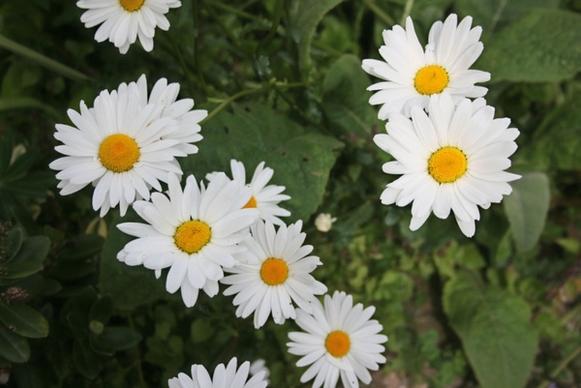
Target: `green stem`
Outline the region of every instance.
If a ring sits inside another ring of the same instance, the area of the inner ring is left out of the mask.
[[[405,25],[406,18],[410,15],[412,9],[414,4],[414,0],[406,0],[406,1],[403,14],[402,15],[401,21],[401,25]]]
[[[551,378],[556,378],[567,366],[570,362],[574,360],[580,353],[581,355],[581,347],[577,347],[572,353],[563,360],[551,374]]]
[[[371,10],[374,14],[386,24],[391,26],[395,24],[395,20],[388,14],[383,11],[373,0],[365,0],[363,1],[365,5],[365,6]]]
[[[231,6],[215,0],[208,2],[207,4],[222,10],[247,19],[263,23],[265,20],[261,18]]]

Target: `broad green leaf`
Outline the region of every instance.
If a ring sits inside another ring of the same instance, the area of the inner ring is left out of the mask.
[[[49,332],[49,324],[45,317],[40,313],[27,305],[21,304],[17,304],[7,305],[3,303],[0,303],[0,322],[2,323],[13,332],[21,336],[29,338],[43,338],[47,336]]]
[[[481,386],[485,388],[517,388],[524,387],[532,369],[538,342],[538,337],[530,322],[530,308],[524,300],[503,290],[484,285],[478,276],[471,271],[458,275],[446,284],[443,297],[444,310],[452,327],[460,338],[467,357]]]
[[[26,339],[12,332],[2,325],[0,325],[0,357],[15,363],[23,363],[29,360],[30,354],[30,347]]]
[[[4,273],[0,275],[0,284],[2,283],[2,279],[10,280],[22,278],[33,274],[39,271],[43,268],[43,263],[50,249],[50,240],[45,236],[34,236],[25,239],[21,248],[16,255],[13,260],[7,263]]]
[[[14,258],[15,256],[21,248],[24,240],[24,233],[23,229],[17,227],[12,229],[7,233],[4,241],[3,241],[5,257],[0,258],[2,262],[7,262]]]
[[[509,23],[521,18],[529,11],[534,8],[557,8],[559,5],[559,0],[490,0],[486,1],[476,0],[456,0],[455,7],[462,16],[472,16],[474,19],[474,25],[480,25],[483,29],[483,38],[488,39],[497,30]]]
[[[134,330],[128,327],[105,327],[104,331],[100,334],[91,337],[91,347],[98,353],[108,355],[112,355],[117,352],[133,348],[140,342],[142,338],[140,334]]]
[[[319,23],[327,13],[344,0],[295,0],[291,2],[289,31],[298,46],[299,63],[302,71],[306,74],[311,62],[310,55],[311,43]]]
[[[581,160],[579,156],[581,153],[581,110],[578,106],[581,98],[581,93],[578,92],[574,94],[564,103],[545,117],[529,144],[524,148],[522,157],[526,162],[529,167],[548,171],[557,169],[566,170],[577,170],[581,169]]]
[[[154,302],[168,295],[164,287],[165,283],[164,279],[155,279],[154,271],[146,269],[142,267],[131,267],[117,260],[116,255],[132,237],[124,234],[116,228],[116,224],[123,222],[128,222],[137,221],[137,216],[132,218],[126,217],[122,220],[118,217],[113,220],[109,229],[108,236],[103,247],[100,265],[98,287],[102,294],[112,297],[114,305],[118,308],[124,310],[131,310],[138,306]]]
[[[329,69],[324,80],[323,87],[323,109],[331,127],[336,128],[345,133],[351,133],[355,132],[364,134],[369,133],[374,123],[377,123],[375,111],[368,103],[369,94],[365,91],[369,83],[369,79],[361,69],[361,63],[360,59],[352,55],[344,55],[337,60]]]
[[[257,164],[263,161],[275,171],[271,184],[287,186],[286,194],[293,197],[280,205],[291,210],[293,219],[307,219],[321,203],[330,172],[335,162],[338,152],[342,147],[342,143],[331,137],[318,133],[315,129],[303,127],[286,116],[261,105],[252,105],[245,108],[236,108],[233,113],[222,112],[206,126],[203,132],[205,139],[198,153],[180,162],[185,174],[194,173],[197,179],[203,178],[206,173],[213,171],[226,171],[230,176],[230,159],[237,159],[245,163],[247,170],[247,179],[250,179]]]
[[[573,77],[581,68],[581,28],[581,15],[561,10],[534,9],[526,16],[498,32],[488,44],[477,67],[491,72],[493,81],[505,80],[509,81],[548,82],[559,81]]]
[[[10,51],[16,54],[31,60],[48,69],[75,80],[87,80],[88,78],[86,75],[72,68],[50,58],[16,42],[0,34],[0,47]]]
[[[529,173],[523,175],[522,179],[512,183],[513,191],[503,202],[506,215],[509,221],[512,234],[516,244],[517,250],[522,252],[533,249],[539,238],[544,228],[550,201],[550,190],[548,177],[542,173]]]

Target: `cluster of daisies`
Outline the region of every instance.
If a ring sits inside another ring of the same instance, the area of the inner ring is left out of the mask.
[[[494,117],[494,109],[482,98],[488,90],[475,84],[490,80],[490,73],[470,68],[484,50],[480,41],[481,27],[472,27],[472,17],[466,17],[458,23],[457,15],[452,14],[444,22],[438,21],[431,26],[426,47],[421,45],[416,35],[411,18],[407,18],[405,28],[397,26],[383,32],[384,45],[380,47],[379,52],[383,60],[365,59],[362,63],[363,70],[382,80],[367,89],[375,92],[368,101],[373,105],[380,105],[378,117],[387,121],[385,134],[377,134],[373,140],[384,151],[390,154],[394,160],[383,164],[383,172],[402,176],[387,185],[381,196],[381,202],[386,205],[395,204],[402,207],[412,204],[410,230],[418,230],[432,213],[440,219],[447,219],[452,212],[462,233],[471,238],[475,233],[475,222],[481,218],[478,207],[486,209],[493,203],[498,203],[512,191],[509,182],[516,180],[521,176],[505,171],[511,166],[510,156],[518,149],[515,140],[519,134],[518,129],[510,127],[510,119]]]

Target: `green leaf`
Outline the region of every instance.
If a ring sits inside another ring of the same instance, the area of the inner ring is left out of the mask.
[[[537,348],[538,339],[537,334],[530,323],[530,308],[524,300],[503,290],[485,286],[474,272],[466,272],[455,277],[446,284],[443,297],[444,310],[452,327],[460,338],[468,359],[482,388],[518,388],[524,386],[531,372]]]
[[[581,96],[581,92],[577,92],[556,109],[546,116],[536,132],[534,137],[524,149],[521,156],[529,167],[537,169],[548,170],[558,169],[565,170],[577,170],[581,169],[581,160],[579,156],[581,152],[581,111],[578,107]],[[559,138],[559,142],[554,140]]]
[[[2,323],[13,332],[21,336],[29,338],[43,338],[49,335],[49,326],[48,322],[43,315],[27,305],[19,304],[7,305],[3,303],[0,303],[0,322]]]
[[[5,241],[3,241],[5,246],[4,250],[5,252],[5,256],[1,261],[7,262],[14,258],[15,256],[21,248],[24,240],[24,232],[22,228],[17,227],[10,230],[6,235]]]
[[[185,174],[194,173],[197,179],[203,178],[206,173],[213,171],[227,171],[230,176],[230,159],[236,159],[244,162],[247,169],[247,177],[252,174],[258,162],[265,161],[266,165],[274,169],[272,184],[283,185],[287,188],[285,193],[291,196],[291,200],[281,203],[282,207],[291,209],[293,219],[307,219],[317,208],[322,200],[328,180],[329,173],[335,162],[338,152],[342,147],[342,143],[331,137],[323,135],[313,129],[304,127],[291,120],[286,116],[260,105],[252,105],[245,108],[236,108],[233,113],[222,112],[206,126],[204,135],[205,139],[199,153],[180,162]]]
[[[155,280],[154,271],[146,269],[142,267],[131,267],[117,260],[116,255],[132,237],[124,234],[117,229],[116,225],[122,221],[117,217],[111,224],[102,252],[99,275],[98,287],[102,294],[110,296],[113,300],[113,304],[118,308],[122,310],[131,310],[138,306],[145,304],[149,304],[167,296],[164,286],[165,283],[163,279]],[[124,217],[123,222],[129,222],[138,220],[136,215]]]
[[[561,10],[534,9],[526,16],[501,31],[489,42],[477,67],[491,72],[493,81],[505,80],[509,81],[550,82],[572,78],[581,68],[581,45],[578,44],[581,39],[581,31],[578,27],[581,23],[581,15]]]
[[[112,355],[117,352],[133,348],[138,345],[142,338],[140,334],[134,330],[128,327],[105,327],[104,331],[100,334],[91,337],[91,347],[98,353],[106,355]]]
[[[315,1],[309,0],[295,0],[291,2],[290,17],[290,24],[289,28],[291,35],[297,44],[298,48],[299,63],[304,75],[310,67],[310,52],[312,39],[316,31],[318,25],[327,13],[344,0],[319,0]]]
[[[513,190],[512,194],[503,201],[505,212],[509,221],[512,234],[516,244],[517,250],[522,252],[530,250],[535,246],[544,228],[549,206],[550,198],[549,178],[543,173],[529,173],[524,175],[521,179],[512,184]]]
[[[455,7],[462,16],[471,16],[475,19],[473,24],[483,26],[483,38],[489,38],[495,31],[509,23],[522,18],[529,11],[533,8],[557,8],[559,5],[559,0],[490,0],[486,1],[476,0],[456,0]]]
[[[323,109],[331,126],[339,129],[345,133],[350,133],[357,132],[361,134],[365,134],[369,133],[374,123],[377,123],[375,111],[368,103],[368,96],[365,91],[370,82],[361,69],[361,63],[360,59],[352,55],[344,55],[337,60],[329,69],[324,80],[323,87]]]
[[[22,278],[33,274],[41,270],[45,259],[50,249],[50,240],[45,236],[35,236],[25,239],[21,248],[13,260],[8,263],[4,274],[0,275],[0,284],[2,283],[2,279],[12,280]]]
[[[23,363],[29,360],[30,354],[30,348],[27,340],[10,331],[2,325],[0,325],[0,357],[1,357],[11,362],[18,363]]]
[[[74,80],[85,80],[89,79],[86,75],[72,68],[50,58],[16,42],[0,34],[0,47],[10,51],[16,54],[31,60],[48,69]]]

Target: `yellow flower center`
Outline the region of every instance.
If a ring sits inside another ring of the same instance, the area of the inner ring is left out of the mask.
[[[337,330],[329,333],[325,340],[325,347],[328,353],[337,358],[345,356],[349,351],[351,346],[351,342],[348,334],[341,330]]]
[[[251,196],[247,203],[242,207],[245,208],[257,208],[257,201],[255,197],[253,196]]]
[[[140,10],[141,8],[144,4],[145,0],[119,0],[120,5],[127,11],[130,12],[134,12]]]
[[[210,226],[205,222],[198,220],[191,220],[183,223],[177,228],[174,237],[174,241],[177,247],[185,253],[192,254],[199,251],[210,241],[212,234]]]
[[[263,262],[260,271],[261,280],[268,285],[273,286],[279,285],[285,282],[288,278],[289,268],[286,262],[282,259],[270,257]]]
[[[429,65],[423,67],[419,70],[417,72],[414,79],[414,86],[418,93],[425,95],[430,95],[442,92],[446,88],[449,83],[449,75],[445,68],[439,65]]]
[[[101,143],[99,147],[98,156],[100,161],[105,168],[111,171],[118,173],[124,172],[132,169],[134,165],[140,158],[140,150],[136,141],[130,136],[123,134],[113,134],[105,138]]]
[[[438,183],[450,183],[454,182],[463,176],[467,170],[468,161],[466,156],[463,151],[456,147],[450,146],[445,146],[432,153],[428,161],[428,172]]]

